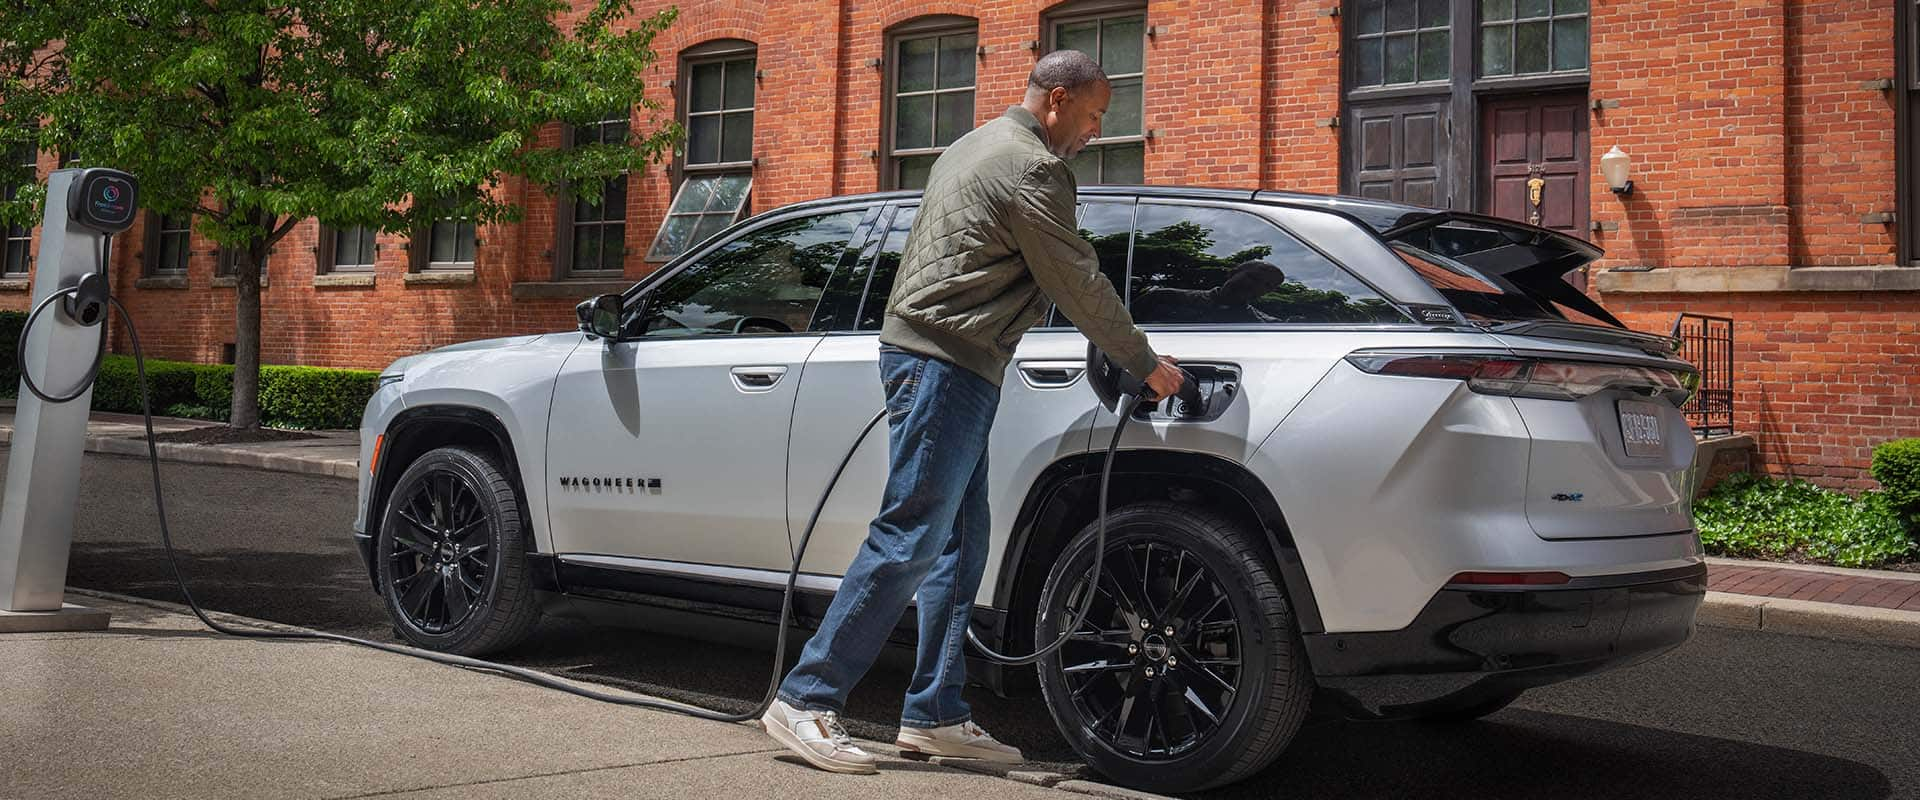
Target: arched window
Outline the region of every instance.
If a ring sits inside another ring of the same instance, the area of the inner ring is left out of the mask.
[[[752,183],[754,107],[758,78],[756,45],[742,40],[729,39],[710,42],[682,51],[677,89],[678,114],[687,134],[683,152],[679,155],[678,183],[671,206],[646,256],[649,261],[667,261],[738,220],[746,208]]]

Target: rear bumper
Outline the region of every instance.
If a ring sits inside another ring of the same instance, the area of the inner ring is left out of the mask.
[[[1319,685],[1351,715],[1363,717],[1407,717],[1470,704],[1480,699],[1644,661],[1680,645],[1692,635],[1696,613],[1707,589],[1705,564],[1658,572],[1578,578],[1566,587],[1498,589],[1489,587],[1447,588],[1437,593],[1409,627],[1389,632],[1308,634],[1304,639]]]

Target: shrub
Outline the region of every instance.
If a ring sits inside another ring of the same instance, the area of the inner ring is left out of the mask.
[[[278,427],[309,428],[358,428],[366,403],[375,391],[377,371],[289,366],[270,366],[261,368],[260,405],[263,422]]]
[[[200,365],[195,381],[195,394],[199,405],[215,408],[230,408],[231,404],[233,366],[224,364]]]
[[[95,410],[128,413],[140,413],[142,408],[135,362],[131,356],[110,354],[103,361],[93,389],[91,407]],[[194,398],[194,388],[198,364],[151,360],[146,361],[146,372],[153,409],[158,413],[176,404],[191,402]]]
[[[1920,437],[1888,442],[1875,448],[1871,466],[1872,475],[1880,483],[1888,501],[1908,515],[1920,516]]]
[[[1794,557],[1849,567],[1869,567],[1904,559],[1914,552],[1914,544],[1888,497],[1880,492],[1869,492],[1855,498],[1801,481],[1787,482],[1742,473],[1725,480],[1694,505],[1695,519],[1707,551],[1721,555],[1779,559]]]

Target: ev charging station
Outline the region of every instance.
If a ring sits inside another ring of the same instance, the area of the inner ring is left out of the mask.
[[[131,227],[137,208],[137,182],[129,174],[108,168],[60,169],[50,175],[32,296],[35,313],[22,332],[19,369],[22,375],[0,518],[0,633],[105,629],[109,623],[108,613],[63,602],[93,380],[106,347],[108,306],[107,239]]]

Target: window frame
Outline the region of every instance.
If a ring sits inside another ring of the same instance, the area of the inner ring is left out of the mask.
[[[938,87],[938,47],[936,42],[936,88],[911,93],[912,96],[930,96],[935,98],[937,120],[938,95],[963,91],[972,92],[974,99],[968,129],[974,127],[979,119],[979,62],[980,58],[979,22],[976,18],[954,15],[929,15],[901,23],[886,32],[881,112],[881,170],[879,186],[882,191],[901,189],[899,170],[902,161],[908,158],[940,155],[947,146],[901,150],[897,146],[897,108],[899,101],[899,71],[903,62],[899,50],[905,42],[969,34],[975,37],[975,73],[973,82],[965,89]],[[938,139],[937,126],[934,135]]]
[[[652,301],[652,293],[729,244],[773,226],[808,217],[825,217],[851,213],[856,214],[839,258],[824,283],[805,324],[790,332],[664,337],[654,341],[733,340],[743,338],[821,336],[826,332],[815,330],[821,310],[835,281],[843,272],[856,264],[863,245],[863,233],[873,226],[873,216],[868,203],[856,202],[799,208],[744,225],[736,224],[713,235],[709,246],[689,249],[622,293],[624,313],[644,318]],[[624,318],[620,342],[650,341],[646,335],[626,335]]]
[[[430,223],[415,228],[411,233],[408,244],[409,271],[415,273],[446,273],[473,272],[477,269],[478,255],[482,242],[479,236],[479,225],[469,216],[452,215],[448,216],[436,216]],[[434,261],[432,251],[434,230],[443,224],[456,225],[454,251],[458,258],[460,227],[473,226],[473,261]],[[429,201],[438,203],[443,201]]]
[[[693,164],[688,161],[689,148],[683,147],[674,150],[667,208],[642,254],[643,263],[670,264],[691,251],[696,242],[690,242],[688,249],[677,253],[657,253],[660,237],[675,215],[672,211],[690,179],[736,175],[746,175],[748,186],[733,216],[734,224],[749,216],[753,198],[753,181],[758,162],[758,156],[751,156],[748,161]],[[688,126],[692,95],[692,73],[695,66],[752,58],[754,62],[754,105],[746,109],[755,113],[755,138],[760,130],[757,107],[760,77],[757,42],[731,38],[712,40],[683,50],[679,53],[674,92],[676,120],[685,130]],[[726,113],[723,86],[722,111],[706,113]]]
[[[33,225],[18,226],[7,224],[0,232],[0,275],[11,278],[25,277],[33,272]],[[18,149],[4,155],[13,163],[7,164],[10,169],[24,168],[29,171],[22,182],[8,181],[4,191],[4,200],[13,201],[20,191],[39,180],[38,171],[39,152],[32,139],[17,144]],[[16,271],[6,268],[12,261],[11,255],[17,248],[20,253],[20,269]],[[18,156],[21,160],[13,161]]]
[[[165,228],[167,217],[150,209],[145,211],[142,257],[142,277],[164,277],[185,276],[189,270],[193,253],[192,245],[193,237],[192,213],[186,214],[184,228]],[[184,236],[186,240],[184,262],[175,267],[164,266],[164,251],[169,236]]]
[[[576,217],[576,198],[572,191],[572,181],[563,182],[559,193],[555,196],[552,276],[554,280],[603,280],[624,275],[626,259],[632,254],[627,242],[632,220],[632,192],[631,173],[623,172],[619,176],[604,180],[601,205],[605,205],[606,185],[617,181],[625,185],[625,201],[620,209],[621,218],[616,223],[621,227],[619,267],[600,269],[575,269],[574,239],[579,222]],[[624,118],[610,115],[591,124],[602,131],[598,139],[604,144],[604,127],[617,122],[625,122],[630,137],[632,124],[632,109],[628,107]],[[561,135],[566,148],[576,147],[578,134],[583,126],[562,124]],[[616,224],[606,219],[604,211],[600,220],[584,223],[605,228]]]
[[[1147,143],[1151,140],[1146,89],[1152,49],[1148,47],[1149,33],[1152,29],[1147,3],[1134,0],[1098,0],[1090,2],[1064,4],[1047,12],[1043,18],[1045,27],[1044,54],[1058,50],[1060,28],[1068,24],[1137,16],[1141,19],[1143,31],[1141,41],[1141,68],[1138,73],[1108,74],[1109,81],[1138,78],[1142,89],[1141,114],[1141,132],[1135,135],[1103,136],[1090,141],[1081,153],[1099,153],[1101,157],[1099,180],[1090,185],[1128,185],[1107,182],[1104,154],[1107,150],[1138,146],[1142,153],[1142,184],[1146,179]],[[1104,28],[1096,25],[1102,44],[1104,40]],[[1098,61],[1100,54],[1090,54]]]
[[[1356,25],[1343,24],[1341,51],[1343,84],[1353,90],[1394,91],[1424,91],[1435,93],[1452,82],[1453,53],[1460,48],[1459,35],[1455,29],[1458,15],[1453,8],[1460,4],[1455,0],[1450,0],[1446,28],[1424,27],[1420,25],[1418,0],[1415,0],[1415,27],[1405,31],[1387,31],[1384,25],[1385,3],[1392,0],[1380,0],[1382,4],[1383,30],[1377,34],[1359,32]],[[1422,80],[1418,76],[1419,60],[1419,40],[1423,34],[1439,30],[1446,30],[1449,53],[1449,73],[1446,79]],[[1395,35],[1410,35],[1415,41],[1415,81],[1400,83],[1387,82],[1386,40]],[[1355,43],[1363,39],[1378,39],[1381,43],[1381,69],[1382,83],[1362,85],[1357,82],[1358,60],[1350,57],[1355,49]],[[1344,19],[1353,20],[1358,18],[1355,8],[1362,0],[1348,0],[1343,11]],[[1469,4],[1477,7],[1478,0],[1469,0]]]
[[[1591,71],[1592,49],[1591,10],[1592,0],[1589,0],[1587,11],[1562,14],[1553,10],[1557,0],[1549,0],[1547,16],[1520,18],[1518,6],[1519,0],[1514,0],[1516,7],[1513,19],[1489,22],[1481,12],[1481,2],[1471,3],[1474,26],[1470,36],[1474,54],[1472,75],[1477,86],[1498,85],[1514,81],[1538,81],[1544,79],[1578,77],[1580,83],[1588,82]],[[1514,57],[1510,63],[1511,72],[1497,75],[1483,75],[1485,34],[1486,27],[1505,27],[1514,32],[1521,23],[1546,22],[1548,26],[1547,53],[1548,70],[1541,72],[1518,73],[1518,45],[1516,36],[1509,35],[1509,51]],[[1561,20],[1576,18],[1586,21],[1586,56],[1584,65],[1576,70],[1556,70],[1552,64],[1556,39],[1554,35],[1555,27]]]
[[[370,226],[336,226],[320,222],[317,233],[317,241],[315,249],[316,274],[362,274],[374,272],[377,267],[381,245],[379,241],[380,232]],[[354,264],[348,265],[339,263],[338,235],[353,229],[364,229],[372,240],[372,262],[365,264]]]

